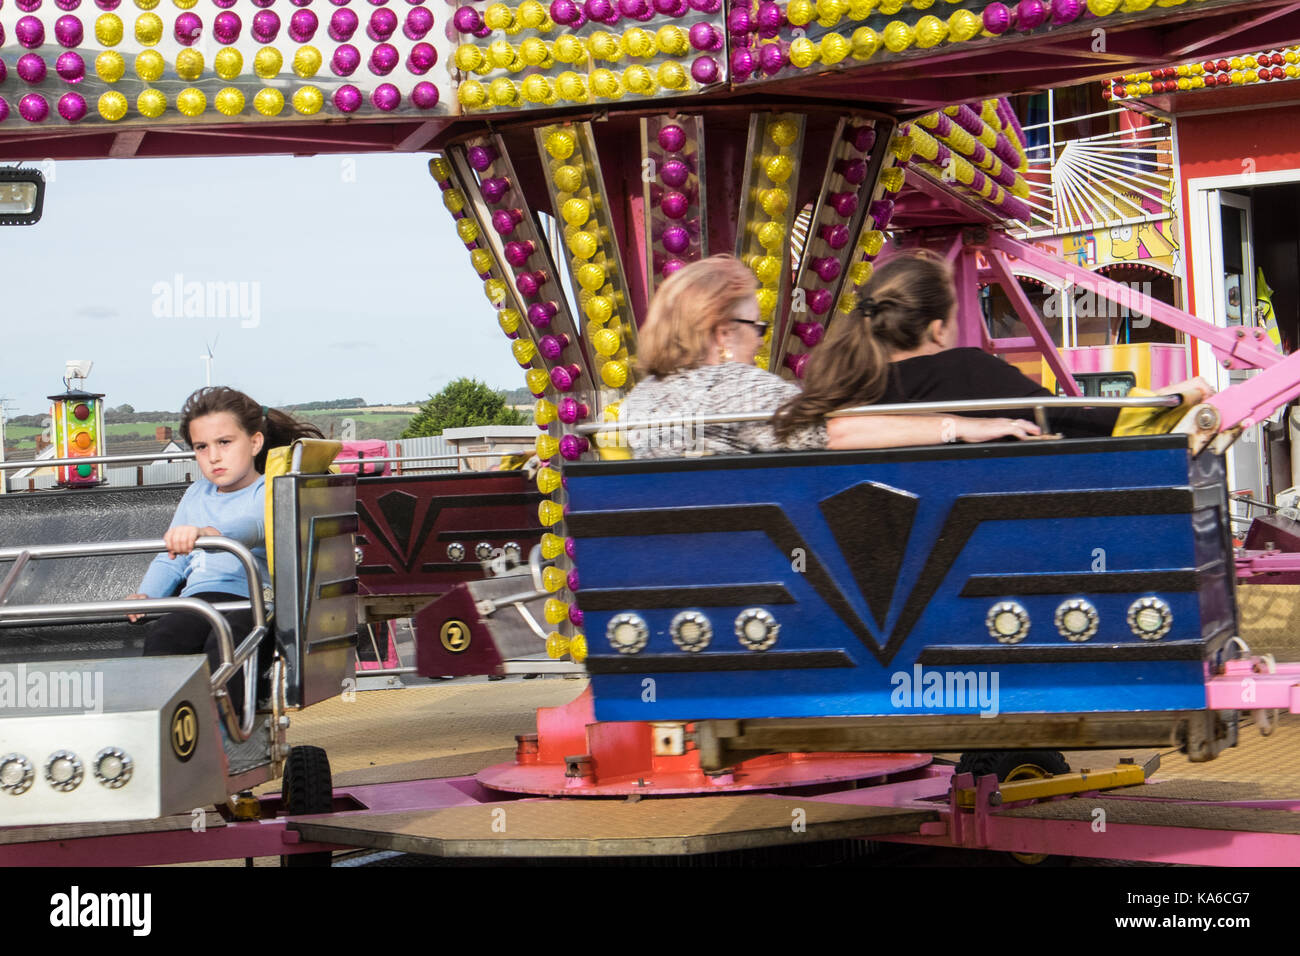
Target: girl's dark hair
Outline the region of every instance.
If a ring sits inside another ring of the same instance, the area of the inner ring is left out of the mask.
[[[926,251],[898,254],[879,265],[865,286],[857,309],[832,324],[825,340],[811,354],[805,367],[803,392],[780,407],[773,418],[777,437],[784,439],[800,427],[821,422],[827,413],[840,408],[875,403],[887,386],[891,351],[908,351],[921,345],[933,320],[947,321],[956,301],[951,268],[947,262]]]
[[[262,406],[245,393],[225,386],[209,386],[195,391],[187,398],[181,413],[180,432],[186,443],[191,445],[190,426],[195,419],[212,414],[227,412],[233,415],[245,433],[251,436],[260,431],[265,439],[262,448],[253,461],[258,473],[264,472],[267,453],[271,448],[289,445],[296,439],[306,437],[323,438],[321,431],[315,425],[298,421],[283,411]]]

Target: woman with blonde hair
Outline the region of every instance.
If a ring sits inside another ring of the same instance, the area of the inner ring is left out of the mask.
[[[679,269],[658,288],[638,337],[638,384],[621,403],[620,421],[630,423],[624,435],[638,458],[828,448],[827,430],[821,415],[807,415],[776,433],[767,421],[709,425],[696,425],[700,416],[749,412],[770,413],[799,395],[799,387],[753,365],[768,324],[761,317],[756,298],[757,284],[751,271],[733,256],[714,256]],[[1038,428],[1030,422],[1013,419],[922,415],[861,417],[837,421],[834,448],[875,448],[931,444],[956,440],[975,442],[1037,434]],[[636,422],[652,421],[663,424],[637,428]]]

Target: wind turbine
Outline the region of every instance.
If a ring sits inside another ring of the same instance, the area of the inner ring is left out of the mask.
[[[201,355],[199,359],[205,363],[205,385],[210,387],[212,383],[211,374],[212,364],[214,360],[213,349],[219,338],[219,333],[212,343],[206,345],[207,350],[206,355]]]

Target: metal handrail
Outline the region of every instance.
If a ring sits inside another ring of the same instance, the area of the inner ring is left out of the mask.
[[[167,551],[168,547],[164,539],[143,539],[137,540],[0,548],[0,561],[17,560],[24,552],[32,559],[38,559],[145,553]],[[240,542],[221,536],[201,536],[196,539],[195,550],[206,549],[223,550],[234,554],[244,567],[247,579],[254,626],[265,626],[266,622],[260,573],[250,550]]]
[[[0,472],[88,464],[104,464],[194,460],[196,456],[193,451],[170,453],[151,453],[115,456],[108,455],[71,458],[58,458],[0,461]],[[393,456],[351,459],[336,459],[333,464],[356,464],[376,462],[400,462],[453,461],[472,458],[499,457],[521,453],[527,449],[519,449],[514,451],[498,451],[470,452],[451,455],[427,455]]]
[[[1142,407],[1176,407],[1183,403],[1179,395],[1107,398],[1101,397],[1029,397],[1017,399],[988,399],[942,402],[925,402],[856,406],[827,413],[827,418],[880,415],[911,415],[1038,408],[1051,409],[1084,407],[1117,408]],[[646,419],[592,423],[578,426],[574,431],[583,436],[638,428],[695,426],[759,422],[770,422],[775,411],[756,412],[703,414],[666,419]]]
[[[210,602],[215,609],[223,614],[233,612],[251,610],[251,601],[228,601]],[[8,626],[20,626],[39,623],[44,626],[66,623],[75,623],[76,619],[44,618],[39,621],[23,619],[13,619],[8,622]],[[152,618],[158,616],[158,612],[139,611],[141,617]],[[269,614],[273,613],[273,609],[268,609]]]

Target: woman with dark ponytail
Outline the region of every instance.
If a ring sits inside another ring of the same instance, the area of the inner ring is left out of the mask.
[[[194,548],[199,536],[224,536],[244,544],[252,552],[264,582],[270,582],[265,543],[265,467],[267,451],[303,437],[323,437],[315,426],[297,421],[284,412],[263,406],[242,392],[223,386],[202,388],[188,396],[181,413],[180,434],[195,452],[201,475],[185,492],[164,538],[169,551],[154,558],[134,598],[192,597],[211,602],[249,599],[248,584],[243,566],[234,555],[224,551],[205,552]],[[169,613],[153,624],[145,638],[145,656],[206,653],[214,671],[220,660],[215,634],[203,619],[189,613]],[[236,633],[246,633],[251,627],[251,611],[226,613]],[[242,707],[243,682],[238,676],[227,685],[235,708]]]
[[[840,408],[877,403],[894,404],[1004,398],[1049,397],[1053,394],[1001,359],[978,348],[957,348],[957,302],[951,269],[945,261],[923,251],[899,254],[880,264],[865,287],[858,308],[850,316],[833,324],[824,342],[811,355],[805,368],[803,393],[782,406],[774,420],[778,436],[822,419],[826,413]],[[1115,434],[1119,408],[1068,408],[1049,413],[1049,429],[1069,437],[1100,437]],[[1186,407],[1202,400],[1213,390],[1198,378],[1158,392],[1183,395]],[[991,417],[1024,413],[1014,411],[962,412],[964,416]],[[828,425],[832,445],[841,423],[852,419],[831,419]]]

